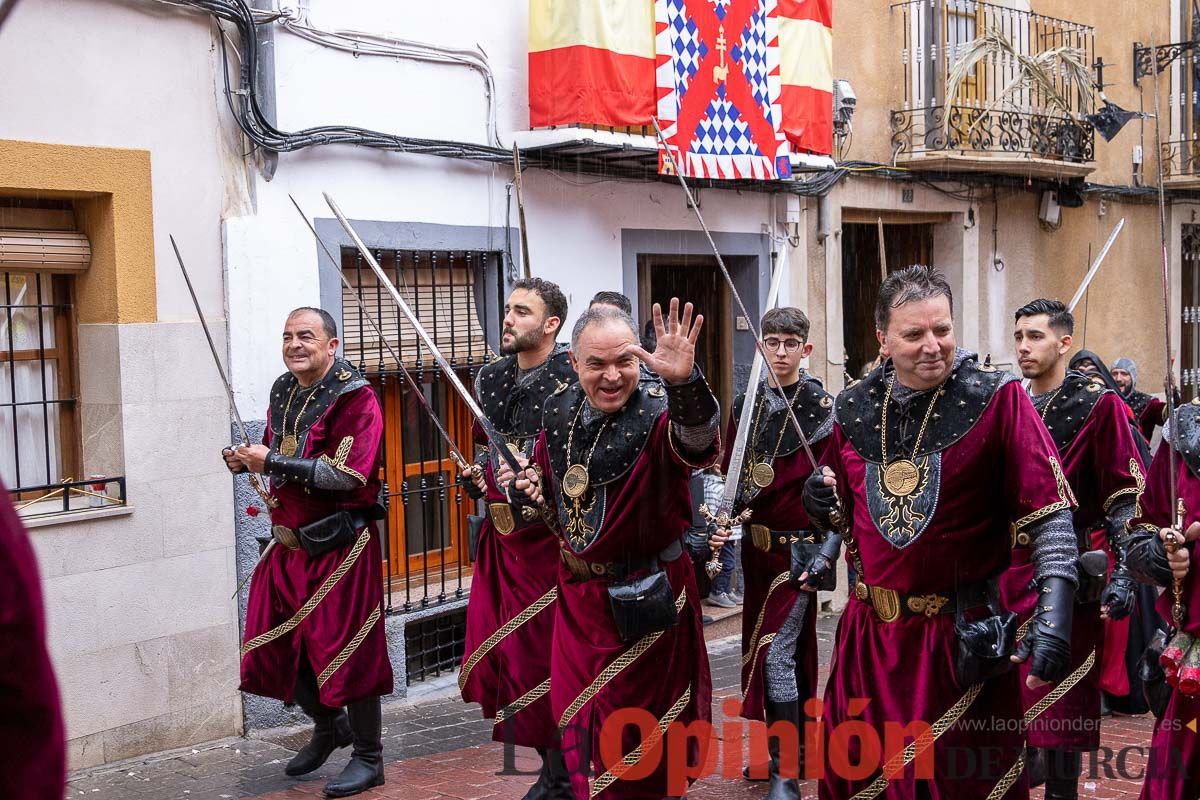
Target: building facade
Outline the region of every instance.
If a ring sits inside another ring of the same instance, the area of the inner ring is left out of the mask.
[[[465,530],[470,503],[453,485],[453,468],[385,348],[336,274],[345,274],[461,446],[468,447],[471,417],[371,277],[322,196],[335,199],[466,382],[495,349],[504,295],[524,266],[564,286],[573,319],[596,290],[623,290],[643,321],[652,303],[679,295],[698,303],[707,320],[700,358],[725,407],[748,372],[753,342],[677,183],[656,179],[654,142],[645,129],[530,128],[528,9],[470,0],[456,6],[292,0],[257,3],[253,27],[211,17],[201,2],[57,0],[19,6],[0,36],[0,257],[11,338],[0,327],[0,454],[3,478],[27,517],[45,580],[52,650],[66,701],[72,767],[85,767],[287,721],[281,706],[236,692],[241,604],[229,596],[252,567],[268,517],[248,511],[255,496],[225,472],[217,451],[238,434],[167,236],[177,239],[252,437],[263,430],[269,386],[283,369],[278,338],[289,309],[320,304],[342,321],[344,355],[371,374],[387,414],[387,625],[401,696],[410,682],[456,668],[470,579]],[[1076,340],[1106,357],[1138,359],[1143,390],[1160,389],[1165,367],[1154,121],[1134,119],[1108,143],[1084,119],[1099,102],[1065,89],[1067,113],[1030,88],[1002,97],[1017,58],[1071,46],[1089,69],[1102,60],[1105,97],[1125,109],[1154,111],[1154,72],[1134,83],[1135,46],[1195,39],[1187,0],[1126,0],[1114,8],[1056,0],[860,2],[833,2],[833,75],[852,85],[857,108],[833,142],[839,172],[815,170],[822,160],[798,155],[796,179],[761,184],[697,182],[698,204],[752,317],[761,314],[773,265],[787,269],[781,301],[806,308],[813,321],[811,370],[835,391],[875,355],[870,313],[881,277],[878,236],[882,227],[888,269],[932,262],[954,282],[959,342],[1012,369],[1011,312],[1035,296],[1070,298],[1118,219],[1126,225],[1079,308]],[[1190,383],[1200,364],[1193,327],[1200,301],[1196,106],[1190,103],[1191,54],[1186,49],[1157,76],[1168,167],[1173,356]],[[1013,54],[981,60],[945,103],[946,76],[968,44],[987,31],[1003,32]],[[509,149],[521,149],[529,252],[523,254]],[[377,132],[390,149],[349,144],[349,127]],[[27,243],[41,261],[3,249],[8,239]],[[292,198],[317,227],[318,244],[293,206]]]

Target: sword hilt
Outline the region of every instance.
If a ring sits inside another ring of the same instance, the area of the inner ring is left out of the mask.
[[[745,523],[751,518],[752,510],[748,508],[731,518],[728,513],[718,511],[716,514],[712,513],[707,504],[703,502],[698,509],[702,517],[708,522],[722,528],[731,528]],[[719,558],[720,548],[713,548],[712,556],[705,565],[705,569],[710,579],[715,577],[722,569]]]

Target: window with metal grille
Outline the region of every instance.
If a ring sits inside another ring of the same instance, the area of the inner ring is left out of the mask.
[[[466,595],[471,580],[467,548],[467,514],[474,513],[476,504],[455,485],[457,470],[442,439],[402,375],[394,351],[419,386],[456,446],[469,457],[473,452],[471,414],[432,359],[432,355],[355,249],[343,249],[342,268],[353,289],[343,289],[342,340],[344,357],[367,373],[379,394],[385,421],[383,474],[388,507],[385,556],[387,609],[404,611],[431,606]],[[475,374],[491,357],[484,331],[499,330],[500,313],[483,298],[502,298],[501,252],[376,250],[374,256],[468,389],[473,388]],[[379,323],[390,352],[369,320],[364,319],[354,294],[361,298],[369,315]]]
[[[466,616],[465,610],[459,610],[416,621],[405,626],[406,685],[410,685],[430,678],[454,671],[462,661],[464,651]]]
[[[0,479],[23,500],[57,488],[63,481],[81,477],[76,414],[75,369],[72,350],[74,334],[70,276],[31,271],[0,271],[0,299],[4,313],[0,315]]]

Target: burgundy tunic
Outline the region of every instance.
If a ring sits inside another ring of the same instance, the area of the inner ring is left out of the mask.
[[[1057,428],[1067,425],[1070,414],[1083,406],[1086,418],[1072,437],[1069,431],[1053,431],[1062,467],[1078,503],[1073,515],[1076,530],[1084,533],[1086,546],[1092,546],[1091,532],[1103,522],[1109,505],[1127,495],[1136,497],[1144,480],[1143,466],[1133,438],[1126,406],[1117,394],[1105,390],[1098,398],[1088,395],[1101,390],[1082,376],[1070,373],[1058,396],[1049,400],[1047,421]],[[1100,693],[1098,684],[1103,653],[1103,630],[1099,602],[1076,604],[1072,627],[1072,660],[1066,679],[1055,685],[1030,690],[1024,682],[1031,669],[1030,660],[1021,665],[1021,687],[1029,746],[1092,751],[1100,746]],[[1035,576],[1030,547],[1015,548],[1012,568],[1005,573],[1001,585],[1005,606],[1018,613],[1022,625],[1032,616],[1037,596],[1028,589]],[[1095,403],[1087,410],[1089,400]]]
[[[336,708],[367,697],[391,694],[394,678],[388,656],[382,611],[382,551],[376,526],[372,522],[350,543],[311,559],[303,549],[289,550],[278,544],[257,568],[251,581],[241,665],[241,690],[292,702],[300,655],[303,650],[318,681],[321,704]],[[378,474],[383,428],[382,412],[372,387],[362,386],[339,395],[303,437],[298,457],[327,459],[332,466],[359,478],[359,488],[340,492],[304,487],[293,481],[271,480],[271,494],[279,500],[279,507],[271,511],[272,524],[295,529],[344,509],[366,508],[377,502],[381,487]],[[263,442],[276,448],[269,426]]]
[[[804,449],[800,447],[773,459],[774,479],[770,485],[757,491],[748,503],[753,515],[743,527],[742,556],[745,589],[742,619],[742,717],[764,721],[766,700],[765,665],[770,644],[790,615],[803,590],[791,588],[787,582],[791,567],[790,548],[774,544],[764,551],[751,534],[751,525],[761,525],[773,530],[809,530],[810,524],[801,500],[801,489],[813,468]],[[801,704],[816,693],[818,665],[815,623],[817,606],[815,594],[809,594],[797,655],[797,680]],[[809,420],[809,413],[823,412],[822,420],[832,414],[830,397],[813,381],[818,396],[796,412],[803,426]],[[828,436],[812,442],[812,433],[819,427],[815,424],[806,428],[815,457],[820,460],[830,440]],[[727,430],[726,441],[732,443],[736,436],[740,403],[736,403]],[[776,438],[767,435],[767,452],[757,452],[753,442],[748,443],[747,463],[755,449],[759,459],[769,455]],[[745,498],[747,477],[743,475],[739,503]],[[724,455],[723,469],[728,470],[731,448]],[[764,391],[775,391],[760,387],[759,404]],[[746,506],[740,505],[734,509],[739,513]]]
[[[539,521],[501,535],[488,517],[481,529],[468,606],[463,664],[458,680],[464,701],[480,703],[486,717],[497,720],[492,739],[535,748],[557,748],[558,732],[550,701],[550,649],[556,608],[558,567],[560,562],[557,535]],[[506,503],[505,496],[496,483],[494,465],[488,463],[486,503]]]
[[[887,762],[901,743],[886,739],[885,723],[903,726],[920,720],[934,727],[933,774],[928,786],[933,800],[995,797],[1026,798],[1028,793],[1020,759],[1024,753],[1018,671],[1011,670],[982,684],[959,686],[953,674],[957,647],[953,613],[932,616],[902,614],[893,622],[883,622],[869,604],[853,595],[838,626],[824,705],[825,775],[818,788],[822,800],[843,800],[869,788],[861,797],[883,797],[913,800],[917,795],[915,760],[889,782],[877,768],[865,778],[847,773],[846,766],[858,765],[864,753],[860,737],[849,736],[863,720],[884,746],[881,762]],[[861,555],[865,583],[912,595],[943,593],[955,586],[999,576],[1010,565],[1011,526],[1027,527],[1051,512],[1069,506],[1065,484],[1058,484],[1055,448],[1018,382],[1010,381],[997,388],[974,425],[940,453],[940,484],[922,491],[936,491],[936,508],[920,534],[899,548],[881,534],[868,506],[866,478],[869,466],[844,432],[841,412],[824,459],[835,473]],[[957,369],[955,381],[991,380],[970,360]],[[860,392],[855,398],[868,431],[879,417],[868,409],[874,399]],[[839,410],[849,401],[853,388],[838,397]]]
[[[1200,796],[1200,735],[1186,727],[1200,716],[1200,697],[1188,697],[1178,691],[1173,691],[1163,718],[1155,724],[1140,800],[1192,800]],[[1158,528],[1174,524],[1174,514],[1170,509],[1170,458],[1167,445],[1159,448],[1149,469],[1146,490],[1141,500],[1142,516],[1131,521],[1131,526],[1146,523]],[[1181,629],[1192,636],[1200,636],[1200,548],[1193,542],[1188,544],[1191,567],[1183,583],[1183,602],[1186,615]],[[1200,519],[1200,479],[1181,453],[1175,456],[1177,492],[1185,507],[1184,529]],[[1160,595],[1157,610],[1164,619],[1171,621],[1172,592],[1169,588]],[[1200,414],[1200,408],[1193,402],[1180,407],[1176,413]]]
[[[45,623],[41,587],[34,553],[24,529],[7,497],[7,489],[0,483],[0,580],[0,797],[27,800],[62,800],[66,787],[66,760],[64,728],[58,689],[45,642]]]
[[[602,750],[602,729],[611,738],[617,734],[604,723],[618,710],[641,709],[665,728],[669,723],[711,722],[712,686],[693,566],[686,552],[661,566],[668,576],[679,614],[677,623],[663,632],[651,633],[632,643],[621,642],[612,615],[605,577],[579,581],[563,563],[559,570],[559,589],[551,661],[553,711],[562,731],[562,747],[576,797],[659,799],[682,791],[668,791],[666,758],[657,756],[657,768],[639,780],[616,779],[609,768],[620,765],[619,757],[607,763],[602,755],[607,749],[630,755],[642,742],[638,727],[628,726]],[[679,540],[692,521],[688,479],[694,467],[679,454],[671,439],[669,419],[665,411],[652,422],[639,454],[626,472],[607,485],[603,521],[587,546],[575,556],[590,565],[655,555]],[[535,460],[552,479],[548,488],[552,499],[557,498],[561,475],[553,474],[545,431],[535,448]],[[688,745],[689,764],[699,763],[700,754],[695,738]],[[564,537],[562,548],[571,548]]]

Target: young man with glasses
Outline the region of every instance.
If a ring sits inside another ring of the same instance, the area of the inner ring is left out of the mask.
[[[802,369],[802,362],[811,352],[809,318],[797,307],[769,309],[761,321],[769,368],[758,389],[734,512],[739,514],[748,507],[753,514],[743,528],[742,561],[745,586],[742,647],[743,717],[773,723],[786,720],[801,732],[801,705],[816,692],[817,666],[815,623],[816,605],[800,572],[792,573],[793,562],[823,576],[833,569],[836,555],[828,555],[820,566],[803,558],[793,559],[793,547],[801,557],[807,540],[816,540],[801,501],[802,488],[812,469],[783,400],[790,403],[819,459],[831,431],[833,400],[818,380]],[[768,800],[797,800],[799,796],[798,773],[803,770],[803,748],[799,754],[800,770],[792,775],[792,755],[783,760],[787,777],[781,776],[780,739],[769,738]],[[735,400],[726,441],[734,443],[745,394]],[[726,452],[724,468],[728,470],[731,447]],[[747,777],[762,779],[748,770]]]

